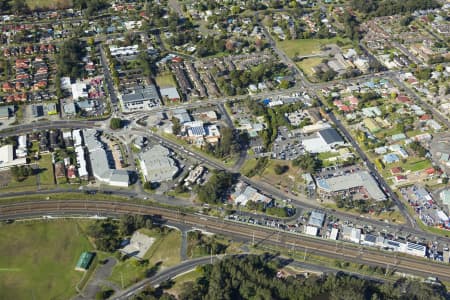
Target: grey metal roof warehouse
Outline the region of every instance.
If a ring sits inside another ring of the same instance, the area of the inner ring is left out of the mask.
[[[380,188],[378,184],[372,176],[366,171],[357,172],[345,175],[337,176],[325,179],[318,179],[317,184],[319,188],[327,192],[337,192],[359,187],[364,187],[371,198],[378,201],[385,200],[386,196]]]
[[[155,86],[154,85],[150,85],[146,87],[138,87],[131,93],[122,95],[122,100],[124,103],[128,102],[132,102],[148,100],[159,100],[159,96]]]
[[[141,153],[140,158],[140,166],[146,181],[153,182],[158,182],[172,180],[179,170],[175,160],[170,157],[170,151],[166,148],[160,145],[156,145],[145,152]]]
[[[337,131],[333,128],[328,128],[326,129],[320,130],[318,133],[327,144],[340,143],[344,142],[344,141]]]

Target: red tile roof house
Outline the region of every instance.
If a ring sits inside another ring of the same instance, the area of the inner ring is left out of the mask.
[[[73,179],[77,178],[76,173],[76,167],[74,165],[70,165],[67,170],[67,176],[69,179]]]
[[[6,82],[2,84],[2,88],[3,92],[7,93],[14,92],[14,87],[11,83],[7,82]]]
[[[396,177],[395,175],[395,180],[398,184],[398,182],[403,182],[407,180],[407,177],[403,175],[398,175]]]
[[[390,170],[393,175],[395,174],[399,174],[403,172],[403,169],[400,167],[395,167]]]
[[[425,121],[430,120],[432,119],[431,115],[427,114],[423,115],[420,117],[420,119],[421,121]]]
[[[406,96],[400,95],[398,96],[397,96],[396,100],[402,103],[404,103],[411,104],[412,102],[410,98]]]

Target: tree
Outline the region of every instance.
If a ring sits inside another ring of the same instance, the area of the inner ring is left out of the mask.
[[[60,48],[56,59],[57,63],[58,72],[60,76],[68,76],[72,78],[79,78],[83,71],[82,59],[85,55],[85,50],[80,39],[72,39],[66,40]]]
[[[197,196],[199,201],[212,204],[221,203],[223,200],[227,192],[231,186],[233,182],[233,175],[225,171],[214,171],[214,173],[211,177],[206,184],[197,187]]]
[[[287,165],[284,165],[276,164],[274,168],[274,170],[275,174],[280,175],[286,172],[289,168]]]
[[[179,135],[181,131],[181,124],[179,119],[175,117],[172,117],[171,121],[172,123],[172,131],[174,135]]]
[[[117,223],[110,219],[104,220],[98,220],[94,223],[88,226],[87,230],[87,234],[92,238],[93,238],[98,249],[102,251],[112,252],[116,250],[120,243],[118,228]]]
[[[114,130],[122,128],[122,120],[119,118],[111,118],[110,123],[110,128]]]

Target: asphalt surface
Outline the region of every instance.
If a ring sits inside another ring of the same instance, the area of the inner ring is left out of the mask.
[[[215,261],[220,258],[214,256],[212,257],[204,257],[196,259],[185,261],[173,267],[165,269],[161,271],[149,278],[145,279],[118,293],[114,295],[111,299],[117,300],[128,299],[148,285],[157,286],[163,282],[173,278],[174,277],[185,272],[195,269],[198,266],[207,264]]]
[[[115,292],[119,292],[121,288],[107,280],[111,274],[113,269],[117,262],[117,260],[113,257],[109,257],[105,264],[99,263],[95,271],[92,275],[82,293],[74,298],[74,300],[95,299],[97,292],[101,291],[103,287],[107,287],[111,289]]]

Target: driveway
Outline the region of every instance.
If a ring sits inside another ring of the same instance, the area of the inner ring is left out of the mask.
[[[101,291],[104,286],[110,288],[116,292],[120,290],[118,286],[106,280],[111,275],[113,267],[114,267],[118,261],[114,258],[110,256],[105,264],[99,264],[97,268],[94,273],[91,277],[82,293],[74,298],[74,300],[91,299],[95,299],[97,292]]]

